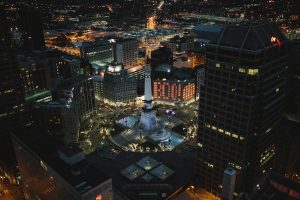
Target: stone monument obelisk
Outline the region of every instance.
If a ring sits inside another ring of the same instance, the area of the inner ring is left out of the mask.
[[[153,130],[157,127],[156,116],[156,111],[153,107],[152,90],[151,84],[152,86],[151,79],[151,68],[148,64],[146,67],[145,65],[145,74],[144,99],[144,106],[141,112],[141,119],[140,121],[143,129],[146,130]]]

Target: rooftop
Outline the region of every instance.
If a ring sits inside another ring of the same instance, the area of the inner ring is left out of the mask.
[[[225,26],[221,33],[216,41],[212,41],[212,44],[240,49],[256,51],[270,47],[275,45],[279,45],[286,40],[285,36],[284,36],[276,25],[268,23],[256,24],[245,23],[243,24],[236,24],[232,25],[232,24]]]
[[[221,32],[221,31],[223,27],[223,26],[212,24],[214,25],[208,24],[200,24],[196,25],[193,29],[194,31],[209,32],[217,33]]]
[[[80,84],[84,81],[92,79],[93,78],[85,75],[78,75],[73,77],[72,77],[65,80],[64,80],[59,84],[57,89],[60,90],[70,90],[75,87],[75,86]]]
[[[47,168],[51,168],[60,175],[63,179],[77,190],[81,195],[87,192],[98,185],[109,179],[106,175],[102,174],[99,170],[85,159],[71,166],[66,163],[59,157],[58,150],[60,148],[64,145],[57,141],[56,140],[37,128],[32,128],[32,127],[20,132],[23,134],[17,134],[12,136],[15,140],[24,144],[34,153],[37,158],[41,159],[41,163],[42,162],[46,164]],[[70,150],[64,151],[69,154],[73,154]]]
[[[82,42],[78,44],[78,46],[87,48],[90,47],[101,46],[105,45],[109,45],[110,43],[108,39],[98,39],[98,40],[91,42]]]
[[[300,198],[300,184],[292,181],[280,175],[273,173],[272,173],[267,176],[249,193],[244,194],[243,196],[238,199],[241,200],[282,200],[299,200]]]
[[[88,156],[87,159],[94,164],[97,168],[106,172],[106,174],[112,177],[113,188],[118,191],[126,195],[130,193],[130,188],[133,190],[138,190],[153,191],[155,187],[159,187],[163,185],[172,189],[166,194],[169,195],[188,184],[194,173],[195,159],[193,152],[177,153],[173,151],[171,152],[160,152],[153,154],[149,153],[120,152],[114,158],[108,159],[103,157],[101,152],[95,152]],[[147,160],[153,165],[153,169],[151,171],[147,166]],[[149,169],[148,171],[143,169],[143,167]],[[185,161],[189,159],[189,163]],[[140,185],[141,189],[138,189]],[[158,192],[160,189],[156,189]],[[166,171],[166,173],[162,172]]]

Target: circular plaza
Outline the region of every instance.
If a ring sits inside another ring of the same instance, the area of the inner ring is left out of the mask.
[[[134,105],[121,107],[116,107],[103,103],[99,103],[98,114],[86,121],[81,128],[80,135],[80,143],[86,153],[89,153],[100,149],[104,149],[108,147],[119,151],[136,152],[142,153],[151,152],[156,152],[171,151],[175,149],[182,149],[187,148],[195,143],[196,132],[197,128],[196,124],[196,105],[192,105],[184,107],[180,107],[161,105],[156,105],[156,119],[157,127],[151,130],[147,130],[142,127],[140,121],[141,109],[138,105]]]

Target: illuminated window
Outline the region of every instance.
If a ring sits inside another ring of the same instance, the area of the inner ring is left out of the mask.
[[[222,66],[218,63],[217,62],[215,66],[218,68],[220,68]]]
[[[219,132],[224,133],[224,130],[219,128],[218,130]]]
[[[244,73],[246,73],[246,69],[242,68],[239,68],[239,72]]]
[[[249,69],[248,72],[249,75],[254,75],[258,74],[258,69]]]
[[[239,134],[235,134],[225,130],[209,124],[205,124],[206,127],[209,128],[210,128],[224,134],[240,140],[244,140],[244,137],[242,136],[237,135]]]
[[[214,168],[214,165],[213,165],[209,163],[207,165],[209,166],[207,167]]]
[[[275,45],[279,47],[281,44],[280,40],[276,37],[272,36],[270,40],[271,44]]]
[[[47,171],[47,167],[45,163],[42,161],[40,161],[40,166],[46,171]]]
[[[269,128],[264,132],[267,133],[271,131],[273,129]]]
[[[227,131],[225,131],[225,134],[229,136],[231,135],[231,133]]]

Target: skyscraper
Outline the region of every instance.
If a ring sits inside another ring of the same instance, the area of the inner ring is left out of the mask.
[[[92,115],[96,113],[95,95],[93,78],[88,76],[82,75],[78,75],[64,80],[59,83],[52,91],[52,97],[54,101],[63,101],[67,104],[74,105],[79,118],[79,122],[82,123],[86,120]]]
[[[122,39],[118,41],[117,41],[115,49],[115,60],[119,63],[123,64],[124,68],[126,69],[137,66],[138,64],[138,40],[134,39]]]
[[[240,191],[248,188],[257,181],[260,175],[271,168],[271,161],[274,156],[276,147],[273,140],[280,117],[284,94],[287,48],[285,38],[275,25],[265,24],[251,24],[227,25],[221,32],[218,39],[207,45],[207,65],[204,84],[200,89],[198,144],[198,169],[200,185],[215,194],[221,195],[223,171],[229,166],[236,170],[236,179],[235,197]]]
[[[26,49],[39,49],[44,47],[45,43],[43,29],[42,17],[38,10],[31,9],[27,8],[22,8],[19,13],[19,23],[22,41],[23,43],[23,47]]]
[[[0,135],[5,134],[11,131],[18,126],[22,124],[22,111],[24,111],[24,95],[22,91],[22,87],[20,78],[20,74],[14,58],[13,50],[10,47],[10,43],[8,35],[8,28],[4,12],[0,7],[0,21],[1,27],[0,38],[0,76],[1,80],[0,89],[0,125],[1,129],[0,131]],[[4,141],[1,137],[0,141]]]
[[[90,63],[94,64],[98,64],[109,63],[113,61],[113,43],[110,42],[106,39],[101,39],[103,40],[98,40],[94,42],[83,42],[81,46],[80,47],[80,52],[81,58],[88,60]]]
[[[0,148],[0,168],[7,170],[7,166],[13,166],[14,162],[14,157],[9,135],[14,129],[18,128],[23,125],[24,119],[24,96],[18,69],[13,52],[10,46],[10,40],[8,32],[9,27],[7,23],[4,9],[0,8],[0,22],[1,26],[0,31],[0,77],[1,81],[0,86]],[[11,176],[7,178],[11,180]],[[9,174],[5,172],[4,174]],[[2,163],[4,166],[3,168]]]
[[[135,78],[133,77],[129,77],[127,70],[123,69],[123,66],[117,63],[112,63],[108,68],[106,72],[105,73],[103,80],[103,95],[104,99],[114,104],[125,103],[133,102],[136,100],[137,94],[137,82]]]

